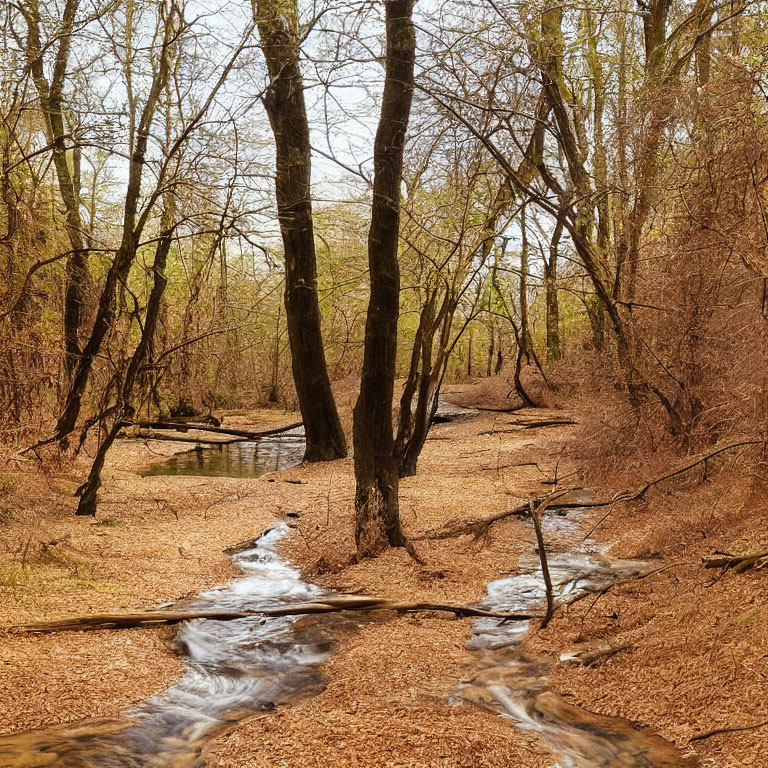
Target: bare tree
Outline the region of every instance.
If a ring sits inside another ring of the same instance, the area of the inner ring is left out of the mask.
[[[63,316],[64,342],[64,367],[68,379],[72,376],[81,352],[79,337],[86,294],[89,280],[88,253],[80,211],[79,164],[77,151],[71,153],[74,161],[71,169],[69,164],[67,138],[73,144],[73,137],[67,127],[65,116],[64,89],[79,0],[66,0],[61,19],[51,39],[43,42],[39,1],[34,0],[18,5],[26,24],[27,34],[24,48],[28,67],[37,90],[47,139],[51,148],[58,185],[65,212],[66,230],[71,250],[66,260],[65,304]],[[46,51],[55,46],[55,53],[51,79],[45,76],[44,61]]]
[[[405,142],[414,88],[415,34],[412,18],[414,0],[385,0],[386,34],[385,77],[380,118],[374,146],[374,183],[368,246],[370,278],[370,296],[365,328],[365,343],[360,393],[354,411],[354,459],[356,484],[355,507],[356,513],[355,536],[359,556],[374,555],[387,545],[397,547],[407,544],[400,525],[398,493],[399,484],[397,464],[394,453],[392,406],[396,361],[400,284],[398,257],[401,183]]]
[[[147,95],[140,111],[137,94],[132,93],[130,67],[127,63],[126,76],[131,107],[128,175],[124,201],[121,240],[107,272],[90,336],[81,354],[64,406],[58,420],[53,438],[66,445],[68,436],[75,428],[94,361],[115,321],[118,292],[125,284],[141,243],[141,237],[158,201],[162,196],[171,162],[201,122],[246,46],[253,30],[247,28],[231,56],[225,63],[202,103],[173,141],[157,171],[154,188],[144,201],[142,194],[142,182],[152,126],[159,107],[161,94],[168,84],[172,74],[171,54],[183,34],[189,31],[190,25],[184,18],[183,9],[175,0],[165,0],[157,8],[157,51]],[[127,24],[129,34],[131,21],[129,17]]]
[[[310,183],[311,171],[311,153],[309,129],[299,57],[302,34],[299,23],[298,3],[294,0],[278,3],[268,0],[256,0],[256,16],[269,76],[269,85],[264,102],[275,139],[276,155],[275,183],[279,222],[284,248],[286,277],[284,297],[294,379],[306,435],[305,461],[333,460],[347,455],[346,442],[331,388],[323,344],[317,288],[317,269]]]

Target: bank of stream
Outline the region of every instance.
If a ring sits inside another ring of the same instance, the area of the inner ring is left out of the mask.
[[[196,621],[180,625],[175,642],[186,658],[186,669],[179,681],[164,692],[128,710],[118,718],[0,736],[0,768],[40,768],[44,766],[126,768],[186,768],[203,765],[202,750],[212,737],[259,710],[269,719],[274,708],[320,691],[324,684],[319,667],[332,649],[321,618],[253,618],[228,622]],[[621,719],[596,715],[574,706],[548,689],[548,662],[529,657],[519,648],[528,625],[481,619],[475,623],[469,641],[475,667],[470,681],[455,688],[455,704],[469,702],[509,718],[520,728],[535,732],[557,757],[559,768],[669,768],[688,764],[670,743]],[[229,585],[202,592],[195,600],[172,604],[183,609],[254,610],[317,599],[325,590],[302,580],[301,574],[278,556],[273,547],[289,528],[283,522],[258,539],[255,546],[232,557],[245,576]],[[543,520],[552,578],[561,602],[635,573],[647,567],[640,561],[610,560],[593,541],[581,541],[588,516],[578,508],[563,516],[548,513]],[[491,582],[484,606],[506,612],[528,612],[540,608],[545,594],[537,555],[522,555],[513,575]]]
[[[522,624],[511,625],[478,618],[473,629],[470,645],[477,652],[479,671],[472,681],[461,687],[460,694],[463,699],[511,718],[521,728],[536,732],[557,756],[559,768],[670,768],[692,765],[669,742],[620,718],[601,716],[574,705],[548,689],[548,674],[551,663],[532,658],[519,648],[528,627]],[[648,568],[648,564],[637,560],[616,560],[606,557],[594,541],[584,538],[582,522],[589,519],[582,509],[574,509],[567,518],[554,514],[546,515],[542,522],[548,549],[547,562],[557,605],[595,593],[618,580],[637,575]],[[489,586],[485,606],[494,610],[519,612],[540,608],[545,601],[545,585],[538,555],[520,557],[515,575],[494,581]]]
[[[96,721],[0,737],[0,767],[5,768],[41,768],[54,765],[63,768],[162,768],[201,765],[200,751],[211,736],[256,711],[272,711],[276,706],[319,690],[323,683],[319,667],[329,651],[330,641],[322,629],[322,620],[298,625],[295,617],[256,617],[224,622],[201,620],[182,623],[174,640],[186,659],[186,669],[179,681],[164,692],[128,710],[118,719]],[[282,522],[263,534],[254,546],[233,556],[233,561],[246,576],[229,585],[205,591],[194,600],[172,606],[181,610],[237,610],[252,611],[318,599],[325,590],[302,580],[299,571],[286,563],[274,551],[275,544],[290,529]]]

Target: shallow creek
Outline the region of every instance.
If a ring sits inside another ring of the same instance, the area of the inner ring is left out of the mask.
[[[186,661],[185,671],[176,685],[111,719],[94,720],[0,737],[0,768],[192,768],[205,765],[201,752],[211,738],[247,716],[322,690],[320,667],[332,644],[322,629],[332,618],[256,617],[225,622],[197,620],[180,624],[175,640]],[[513,719],[520,728],[535,731],[558,758],[557,768],[670,768],[689,765],[669,742],[635,727],[626,720],[596,715],[571,704],[548,689],[549,663],[528,657],[520,648],[528,623],[476,620],[469,645],[476,653],[478,674],[458,689],[458,702],[470,702]],[[317,599],[325,590],[301,580],[301,574],[275,554],[274,545],[290,528],[283,522],[263,534],[252,548],[232,556],[245,577],[226,586],[204,591],[197,599],[172,606],[179,609],[255,610]],[[548,513],[543,522],[551,577],[560,603],[645,569],[647,563],[608,559],[592,540],[583,541],[584,512],[576,508],[564,516]],[[515,575],[490,582],[484,606],[494,610],[527,613],[540,610],[546,596],[537,555],[521,557]],[[233,463],[241,471],[271,471],[301,460],[304,437],[298,434],[285,442],[263,440],[254,455]],[[181,456],[190,474],[233,473],[231,457],[217,449]],[[450,420],[471,415],[471,410],[441,404],[440,418]],[[167,473],[187,473],[178,465],[161,464]],[[249,444],[233,444],[241,452]],[[206,472],[202,461],[214,462]]]
[[[323,689],[319,666],[330,650],[330,642],[322,631],[323,619],[267,618],[255,617],[227,622],[198,620],[181,624],[175,639],[186,659],[186,671],[175,685],[111,720],[99,720],[0,737],[0,768],[141,768],[188,768],[205,765],[201,750],[210,739],[244,717]],[[548,689],[548,663],[530,658],[519,648],[528,624],[479,618],[474,624],[469,647],[477,652],[477,675],[459,688],[457,698],[509,717],[521,728],[536,732],[557,757],[557,768],[670,768],[689,765],[670,743],[619,718],[596,715],[571,704]],[[289,529],[283,522],[261,536],[254,547],[232,557],[246,577],[203,593],[195,600],[175,607],[190,609],[254,610],[286,604],[311,601],[325,593],[320,587],[302,581],[299,571],[280,559],[272,547]],[[566,518],[547,514],[544,523],[550,573],[560,602],[644,570],[646,564],[639,561],[609,560],[592,541],[581,542],[583,513],[573,509]],[[491,582],[484,605],[499,611],[524,612],[540,609],[544,599],[544,586],[537,555],[521,557],[517,574]]]
[[[322,633],[322,621],[299,622],[293,617],[256,617],[225,622],[197,620],[181,624],[175,639],[186,659],[186,669],[178,682],[166,691],[124,712],[118,719],[87,722],[0,737],[0,767],[5,768],[41,768],[46,765],[67,768],[176,768],[205,765],[200,755],[204,745],[215,734],[256,711],[273,709],[277,705],[320,690],[323,682],[318,667],[330,651],[330,640]],[[251,610],[309,601],[325,593],[320,587],[302,581],[298,570],[287,565],[273,550],[275,542],[289,530],[283,522],[261,536],[253,548],[233,556],[234,563],[247,575],[231,584],[202,592],[197,599],[173,606],[183,610],[210,609]]]
[[[527,623],[504,624],[490,619],[479,619],[475,622],[469,647],[477,652],[479,672],[471,681],[461,686],[459,692],[462,699],[511,718],[520,728],[536,732],[557,757],[557,768],[672,768],[696,764],[684,759],[673,745],[660,737],[636,727],[626,719],[598,715],[574,705],[548,689],[549,663],[529,657],[519,646],[528,629]],[[547,514],[542,523],[548,551],[548,565],[557,603],[563,603],[646,569],[649,565],[640,561],[612,560],[602,555],[594,541],[583,539],[582,521],[587,517],[579,510],[573,510],[565,517]],[[484,606],[496,611],[527,612],[541,608],[545,600],[545,587],[538,555],[520,557],[516,575],[490,582]]]
[[[298,465],[302,460],[305,448],[304,427],[299,427],[289,432],[256,440],[238,441],[210,447],[201,447],[179,453],[165,460],[153,463],[142,476],[171,475],[183,475],[252,478]]]

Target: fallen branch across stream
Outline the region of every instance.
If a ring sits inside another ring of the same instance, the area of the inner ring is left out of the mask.
[[[302,426],[303,422],[299,421],[279,427],[258,431],[244,430],[210,425],[185,422],[145,421],[143,422],[124,422],[123,427],[137,427],[141,430],[151,429],[160,430],[173,430],[185,432],[193,430],[233,436],[249,440],[256,440],[261,438],[275,436]],[[141,437],[146,438],[146,434]]]
[[[123,614],[95,614],[87,616],[70,617],[12,627],[14,631],[37,633],[108,629],[117,629],[176,624],[180,622],[195,619],[205,619],[221,621],[228,621],[256,616],[272,617],[332,613],[346,611],[385,611],[406,612],[443,611],[452,613],[459,617],[474,616],[500,619],[506,621],[523,621],[536,618],[536,614],[519,614],[495,612],[460,604],[399,601],[385,598],[341,595],[310,603],[301,603],[250,611],[199,610],[195,611],[152,611]]]
[[[531,500],[536,508],[549,499],[548,509],[555,511],[559,509],[576,508],[582,509],[610,507],[609,512],[597,522],[584,538],[589,537],[594,531],[608,516],[616,503],[642,499],[651,488],[660,483],[688,472],[702,464],[706,465],[709,460],[727,451],[741,447],[765,445],[765,439],[754,439],[740,441],[723,446],[675,470],[649,481],[634,491],[626,490],[617,492],[611,499],[604,501],[563,502],[555,503],[550,494]],[[412,540],[437,539],[445,539],[465,535],[472,535],[476,541],[483,538],[493,524],[511,517],[530,517],[529,501],[510,509],[499,512],[486,518],[479,518],[449,521],[445,526],[428,531]],[[763,552],[762,556],[768,556],[768,552]],[[719,567],[714,565],[707,567]]]
[[[449,521],[446,525],[438,529],[433,529],[417,537],[411,537],[412,540],[440,540],[465,535],[471,535],[477,540],[485,536],[491,526],[496,522],[513,517],[530,518],[530,506],[531,502],[537,508],[546,502],[546,509],[553,511],[568,509],[578,509],[595,505],[594,503],[581,500],[556,502],[555,498],[561,498],[575,489],[569,489],[565,491],[560,491],[554,499],[552,493],[546,496],[532,499],[509,510],[504,510],[486,518]]]
[[[206,445],[213,446],[230,445],[237,442],[244,442],[246,438],[237,437],[220,439],[196,437],[186,437],[180,436],[139,432],[137,439],[174,442],[191,443],[197,445]]]

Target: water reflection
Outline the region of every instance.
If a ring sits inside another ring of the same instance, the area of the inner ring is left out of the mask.
[[[299,428],[273,437],[266,437],[256,441],[235,442],[218,446],[198,448],[176,455],[164,461],[154,463],[142,476],[173,475],[181,475],[250,478],[254,478],[279,470],[295,466],[302,461],[305,448],[304,428]]]

